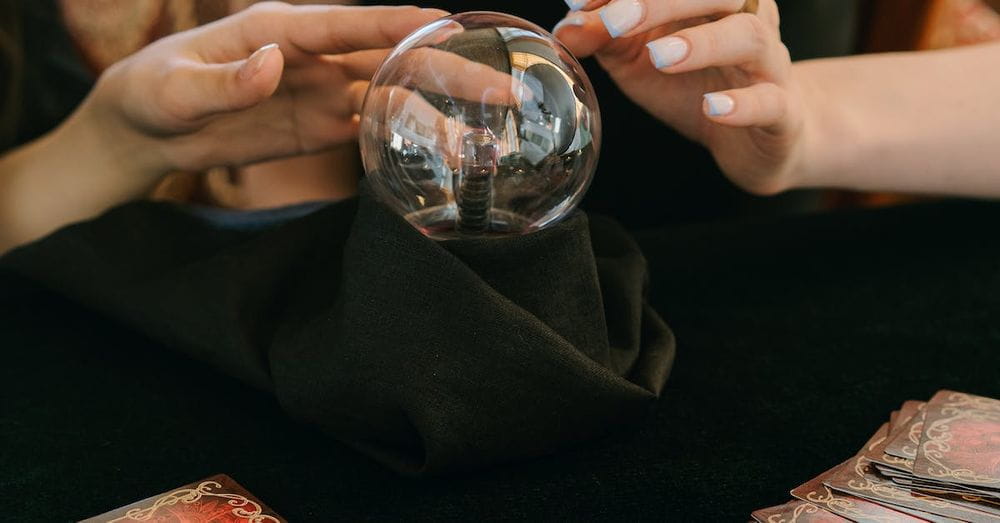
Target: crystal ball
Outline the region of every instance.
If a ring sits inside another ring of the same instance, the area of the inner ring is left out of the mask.
[[[599,110],[592,86],[579,62],[551,34],[534,24],[514,16],[490,12],[469,12],[443,18],[421,27],[398,44],[379,67],[370,84],[361,114],[360,143],[367,180],[377,197],[424,234],[435,239],[527,234],[557,223],[574,209],[588,188],[598,161],[601,134]]]

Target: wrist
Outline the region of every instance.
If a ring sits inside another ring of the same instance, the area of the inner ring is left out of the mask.
[[[80,165],[103,174],[104,178],[116,180],[125,187],[147,187],[154,184],[172,169],[160,152],[155,139],[144,135],[127,124],[120,116],[109,110],[102,110],[97,100],[87,99],[81,106],[55,133],[54,139],[67,145],[63,148],[80,158]]]
[[[12,247],[41,237],[67,224],[91,218],[114,206],[146,195],[160,176],[160,168],[154,158],[140,151],[143,147],[139,141],[112,130],[114,124],[102,125],[82,106],[72,116],[51,132],[0,157],[0,254]]]
[[[792,64],[795,84],[803,111],[803,127],[801,143],[795,160],[793,188],[835,188],[844,187],[844,173],[849,172],[861,149],[860,141],[862,136],[858,128],[860,120],[851,107],[843,104],[835,86],[831,87],[829,78],[822,71],[820,62],[808,61]]]
[[[793,65],[794,88],[802,111],[802,124],[801,137],[794,153],[788,189],[816,188],[823,184],[819,181],[824,177],[820,174],[830,168],[824,164],[829,156],[824,149],[828,144],[822,136],[823,132],[819,127],[822,122],[822,117],[817,114],[817,101],[822,99],[822,95],[817,92],[818,86],[809,78],[808,71]]]

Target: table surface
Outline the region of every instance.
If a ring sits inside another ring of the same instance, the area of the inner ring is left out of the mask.
[[[0,497],[12,522],[81,519],[219,472],[228,473],[292,522],[373,519],[462,520],[470,519],[747,520],[750,510],[787,501],[789,490],[853,454],[894,408],[907,399],[925,399],[943,387],[1000,398],[1000,234],[1000,205],[967,202],[723,224],[670,227],[635,234],[651,263],[651,302],[675,330],[679,348],[674,370],[660,402],[640,429],[549,457],[446,478],[416,480],[399,477],[316,430],[287,419],[272,398],[6,273],[0,275],[0,383]]]

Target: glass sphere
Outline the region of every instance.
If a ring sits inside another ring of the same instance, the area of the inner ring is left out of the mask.
[[[399,43],[376,72],[367,93],[361,117],[360,144],[367,177],[377,197],[429,237],[440,239],[529,233],[554,224],[571,212],[583,197],[596,169],[600,143],[600,114],[592,86],[579,62],[545,30],[516,16],[489,12],[469,12],[442,18],[419,29]]]

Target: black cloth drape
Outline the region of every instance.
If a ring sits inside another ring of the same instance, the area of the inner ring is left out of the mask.
[[[402,474],[422,475],[541,455],[585,441],[641,419],[662,388],[674,356],[673,334],[645,302],[646,264],[636,245],[620,227],[604,219],[590,220],[580,211],[550,229],[525,236],[435,243],[366,194],[359,201],[340,202],[276,227],[257,230],[219,228],[172,205],[141,203],[121,207],[92,222],[73,226],[3,257],[0,267],[28,277],[88,308],[274,394],[292,416],[315,424]]]

